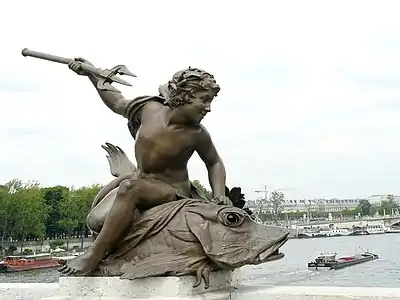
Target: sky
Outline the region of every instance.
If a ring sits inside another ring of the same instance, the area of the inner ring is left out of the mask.
[[[0,80],[0,182],[6,182],[14,178],[39,181],[44,186],[58,185],[79,186],[95,183],[105,184],[113,179],[101,143],[110,142],[121,147],[134,162],[134,141],[129,132],[124,118],[114,113],[105,106],[87,78],[75,74],[65,65],[20,55],[23,48],[71,58],[82,56],[101,68],[108,68],[124,63],[138,78],[123,78],[133,83],[132,87],[116,85],[128,100],[143,95],[157,95],[159,85],[167,82],[176,71],[192,66],[207,70],[215,76],[221,90],[204,122],[226,166],[228,187],[241,186],[248,200],[262,196],[254,191],[265,188],[283,190],[287,199],[331,197],[345,198],[366,197],[373,194],[400,194],[400,156],[399,152],[400,106],[400,23],[398,17],[400,6],[398,1],[219,1],[136,1],[70,0],[66,2],[16,0],[3,3],[0,21],[2,33]],[[196,153],[189,163],[190,178],[199,180],[209,187],[206,168]]]

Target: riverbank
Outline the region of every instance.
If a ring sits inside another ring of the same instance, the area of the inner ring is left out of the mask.
[[[23,246],[22,251],[31,250],[34,252],[49,252],[51,248],[49,244],[57,240],[44,240],[43,242],[35,241],[25,241]],[[75,249],[77,248],[81,248],[82,244],[82,238],[77,238],[75,239],[69,239],[68,246],[69,250]],[[20,242],[6,242],[3,247],[8,250],[10,246],[14,246],[17,250],[16,252],[20,252],[21,248]],[[93,241],[92,237],[88,237],[83,239],[83,248],[87,248],[91,245]],[[62,240],[58,239],[57,241],[61,241],[64,243],[61,247],[65,248],[67,244],[67,239]]]

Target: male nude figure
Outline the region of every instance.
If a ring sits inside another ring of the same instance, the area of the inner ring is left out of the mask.
[[[129,128],[135,140],[135,154],[137,162],[138,178],[123,180],[118,188],[115,199],[98,236],[91,247],[82,255],[66,263],[60,270],[64,274],[77,274],[84,275],[95,269],[108,252],[121,240],[133,221],[135,208],[143,210],[168,202],[176,200],[178,196],[191,197],[192,191],[189,179],[187,165],[191,156],[196,151],[204,162],[208,170],[209,180],[215,200],[222,204],[232,204],[229,198],[225,196],[225,168],[208,132],[200,122],[210,110],[210,104],[220,89],[213,76],[202,70],[189,68],[176,73],[167,85],[160,87],[160,96],[152,97],[139,97],[133,100],[127,100],[118,92],[96,90],[104,103],[114,112],[128,119]],[[80,68],[80,62],[91,63],[83,59],[79,58],[69,64],[69,68],[79,74],[88,76],[91,82],[96,86],[98,79],[93,75],[84,73]]]

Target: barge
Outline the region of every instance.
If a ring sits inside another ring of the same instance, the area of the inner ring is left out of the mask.
[[[13,256],[5,256],[4,261],[0,261],[0,273],[17,272],[36,270],[41,269],[56,268],[62,266],[58,261],[51,257],[51,255],[47,253],[42,254],[31,255]]]
[[[308,268],[317,270],[320,269],[327,269],[331,270],[340,269],[350,266],[378,259],[379,255],[367,252],[363,252],[363,253],[350,256],[341,257],[337,258],[337,253],[331,253],[321,254],[313,261],[308,263]]]

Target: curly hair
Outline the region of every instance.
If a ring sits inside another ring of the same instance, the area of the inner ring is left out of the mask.
[[[168,91],[168,96],[165,103],[171,107],[176,107],[187,103],[191,103],[194,96],[195,92],[202,91],[210,91],[215,98],[220,90],[220,86],[216,82],[213,75],[203,70],[189,67],[190,68],[176,72],[168,83],[167,85]]]

